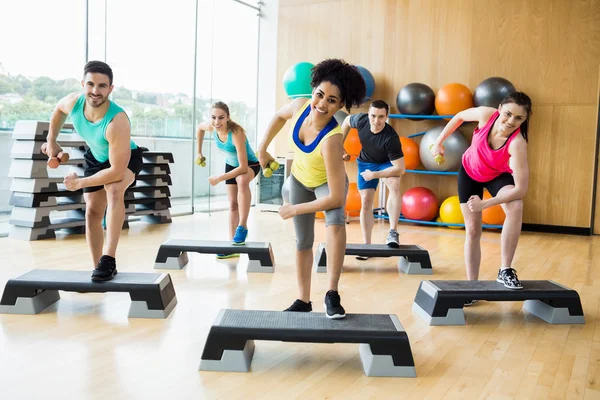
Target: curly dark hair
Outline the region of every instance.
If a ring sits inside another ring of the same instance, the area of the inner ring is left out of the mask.
[[[323,82],[329,82],[339,88],[341,95],[341,100],[348,112],[354,106],[359,107],[364,100],[366,95],[366,85],[364,80],[358,69],[353,65],[339,59],[326,59],[313,67],[311,71],[311,86],[313,89]]]

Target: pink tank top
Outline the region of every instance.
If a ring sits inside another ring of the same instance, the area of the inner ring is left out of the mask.
[[[494,123],[499,115],[497,109],[488,121],[485,126],[474,130],[471,145],[465,152],[462,157],[462,163],[463,167],[469,176],[475,180],[481,182],[487,182],[492,180],[505,172],[512,174],[513,172],[509,165],[509,161],[510,157],[509,148],[511,142],[520,132],[520,128],[513,132],[502,146],[496,150],[492,149],[488,143],[488,139],[489,133]]]

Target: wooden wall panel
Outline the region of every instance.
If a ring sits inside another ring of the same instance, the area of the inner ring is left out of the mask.
[[[597,200],[592,198],[600,61],[600,0],[510,0],[504,1],[448,0],[280,0],[277,69],[279,82],[289,66],[298,61],[318,62],[326,58],[338,57],[369,68],[378,83],[373,97],[386,100],[396,113],[395,98],[401,86],[416,81],[426,83],[435,90],[450,82],[461,82],[473,90],[484,79],[490,76],[503,76],[530,95],[534,103],[534,114],[531,120],[529,153],[531,170],[530,190],[525,200],[525,223],[590,227],[592,202]],[[406,174],[403,180],[403,191],[416,185],[430,187],[441,199],[456,194],[456,177]],[[418,122],[392,119],[392,124],[402,137],[445,123],[441,121]],[[274,152],[280,155],[287,153],[288,126],[275,141]],[[279,107],[288,102],[282,85],[278,85],[277,97]],[[356,181],[356,166],[348,165],[347,171],[351,181]],[[467,137],[474,127],[468,126]]]

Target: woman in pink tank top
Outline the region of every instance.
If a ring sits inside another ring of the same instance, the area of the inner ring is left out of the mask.
[[[509,289],[522,289],[522,285],[512,267],[512,263],[521,232],[523,209],[522,199],[528,190],[529,173],[527,155],[527,138],[528,118],[531,114],[531,99],[523,92],[514,92],[503,99],[498,109],[487,107],[478,107],[465,110],[456,114],[443,130],[431,150],[433,155],[444,154],[443,141],[465,121],[476,121],[480,123],[474,131],[471,145],[464,153],[458,179],[459,197],[466,230],[465,259],[468,280],[478,280],[481,257],[482,210],[500,204],[506,215],[502,230],[501,243],[501,267],[498,273],[497,281]],[[482,200],[484,187],[488,190],[493,197],[487,200]],[[468,301],[464,305],[471,305],[474,301]]]

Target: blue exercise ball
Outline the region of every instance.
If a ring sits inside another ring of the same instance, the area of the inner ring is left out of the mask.
[[[502,100],[511,93],[516,92],[516,88],[511,82],[504,78],[500,77],[490,77],[481,82],[476,88],[473,95],[473,102],[476,107],[483,106],[498,108]]]
[[[406,85],[399,91],[396,100],[396,106],[401,114],[416,115],[431,115],[435,110],[435,93],[429,86],[422,83],[413,82]],[[413,120],[422,120],[422,118],[410,118]]]
[[[366,95],[365,100],[371,99],[375,90],[376,86],[374,77],[373,76],[369,70],[364,67],[357,65],[356,66],[356,67],[359,71],[365,82],[366,86]]]

